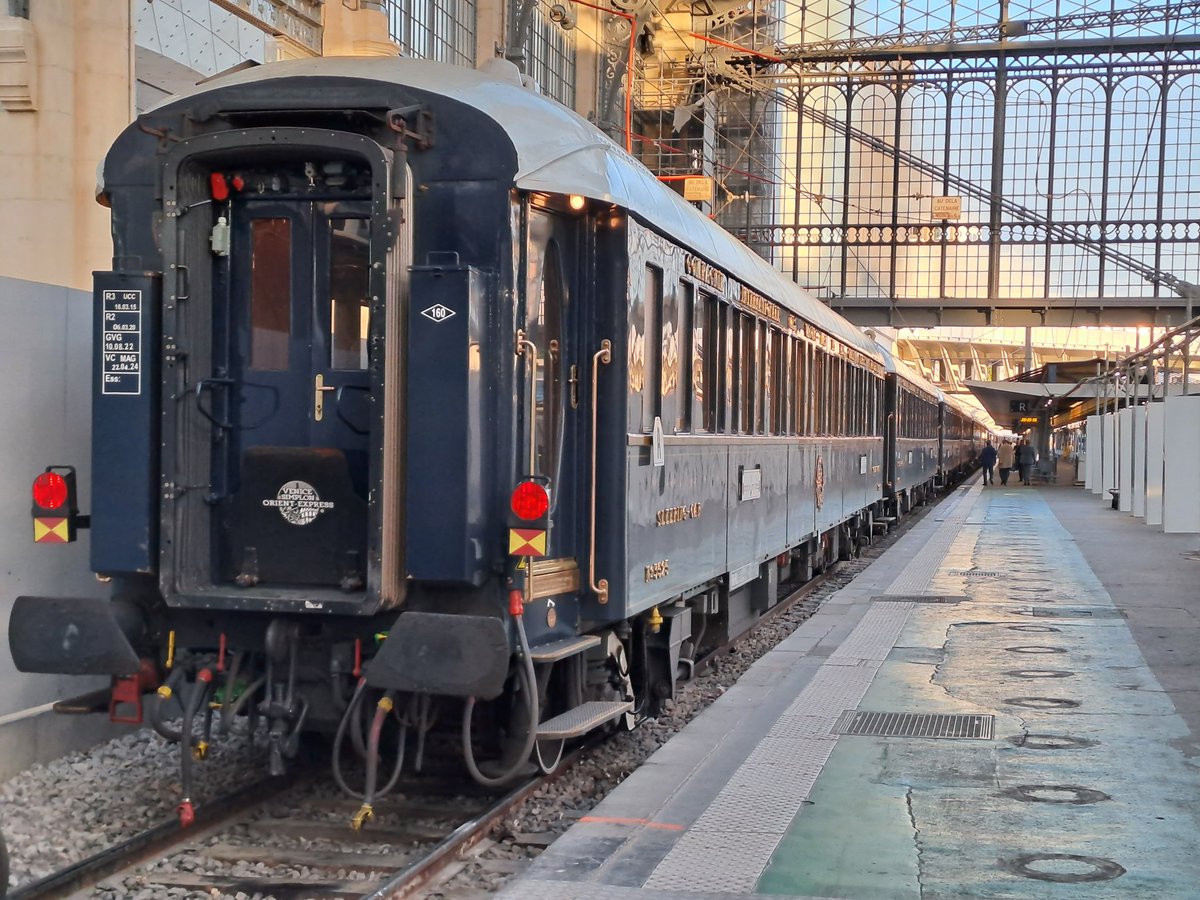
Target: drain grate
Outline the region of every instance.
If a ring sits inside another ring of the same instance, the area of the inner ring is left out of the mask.
[[[870,598],[874,602],[900,602],[923,603],[939,603],[943,604],[965,602],[971,599],[964,595],[877,595]]]
[[[930,714],[862,711],[848,710],[842,714],[832,730],[834,734],[844,735],[946,739],[972,739],[991,740],[994,735],[994,716],[988,715]]]
[[[1004,574],[998,571],[986,570],[950,570],[947,574],[951,577],[982,578],[998,578]]]

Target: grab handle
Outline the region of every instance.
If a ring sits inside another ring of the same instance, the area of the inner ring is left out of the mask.
[[[598,414],[598,378],[600,365],[612,362],[611,341],[605,338],[601,343],[601,348],[593,355],[592,366],[592,388],[591,405],[592,409],[591,446],[590,517],[589,586],[596,595],[599,603],[604,604],[608,603],[609,585],[606,579],[596,579],[597,504],[597,483],[596,479],[598,444],[597,432]]]

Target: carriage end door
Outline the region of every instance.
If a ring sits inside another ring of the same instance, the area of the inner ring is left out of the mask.
[[[366,579],[369,486],[370,384],[368,364],[370,243],[370,208],[368,200],[320,200],[249,197],[233,200],[230,253],[225,266],[226,283],[214,308],[214,377],[208,393],[224,439],[214,444],[212,466],[216,498],[213,521],[214,575],[217,581],[242,587],[333,586],[350,593],[363,589]]]

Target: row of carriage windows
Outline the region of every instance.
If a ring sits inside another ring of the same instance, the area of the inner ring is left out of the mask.
[[[927,438],[937,433],[938,425],[938,407],[934,403],[902,389],[899,400],[899,436],[903,438]]]
[[[778,436],[803,435],[856,436],[883,433],[883,379],[804,340],[795,337],[686,280],[665,291],[663,270],[648,265],[645,271],[643,332],[631,334],[631,390],[642,395],[640,422],[630,424],[649,434],[657,417],[665,432]]]

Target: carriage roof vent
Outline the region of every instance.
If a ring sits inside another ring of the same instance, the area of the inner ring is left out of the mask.
[[[524,77],[517,65],[508,60],[501,58],[491,58],[482,63],[478,68],[480,72],[500,81],[508,82],[517,86],[523,86]]]

